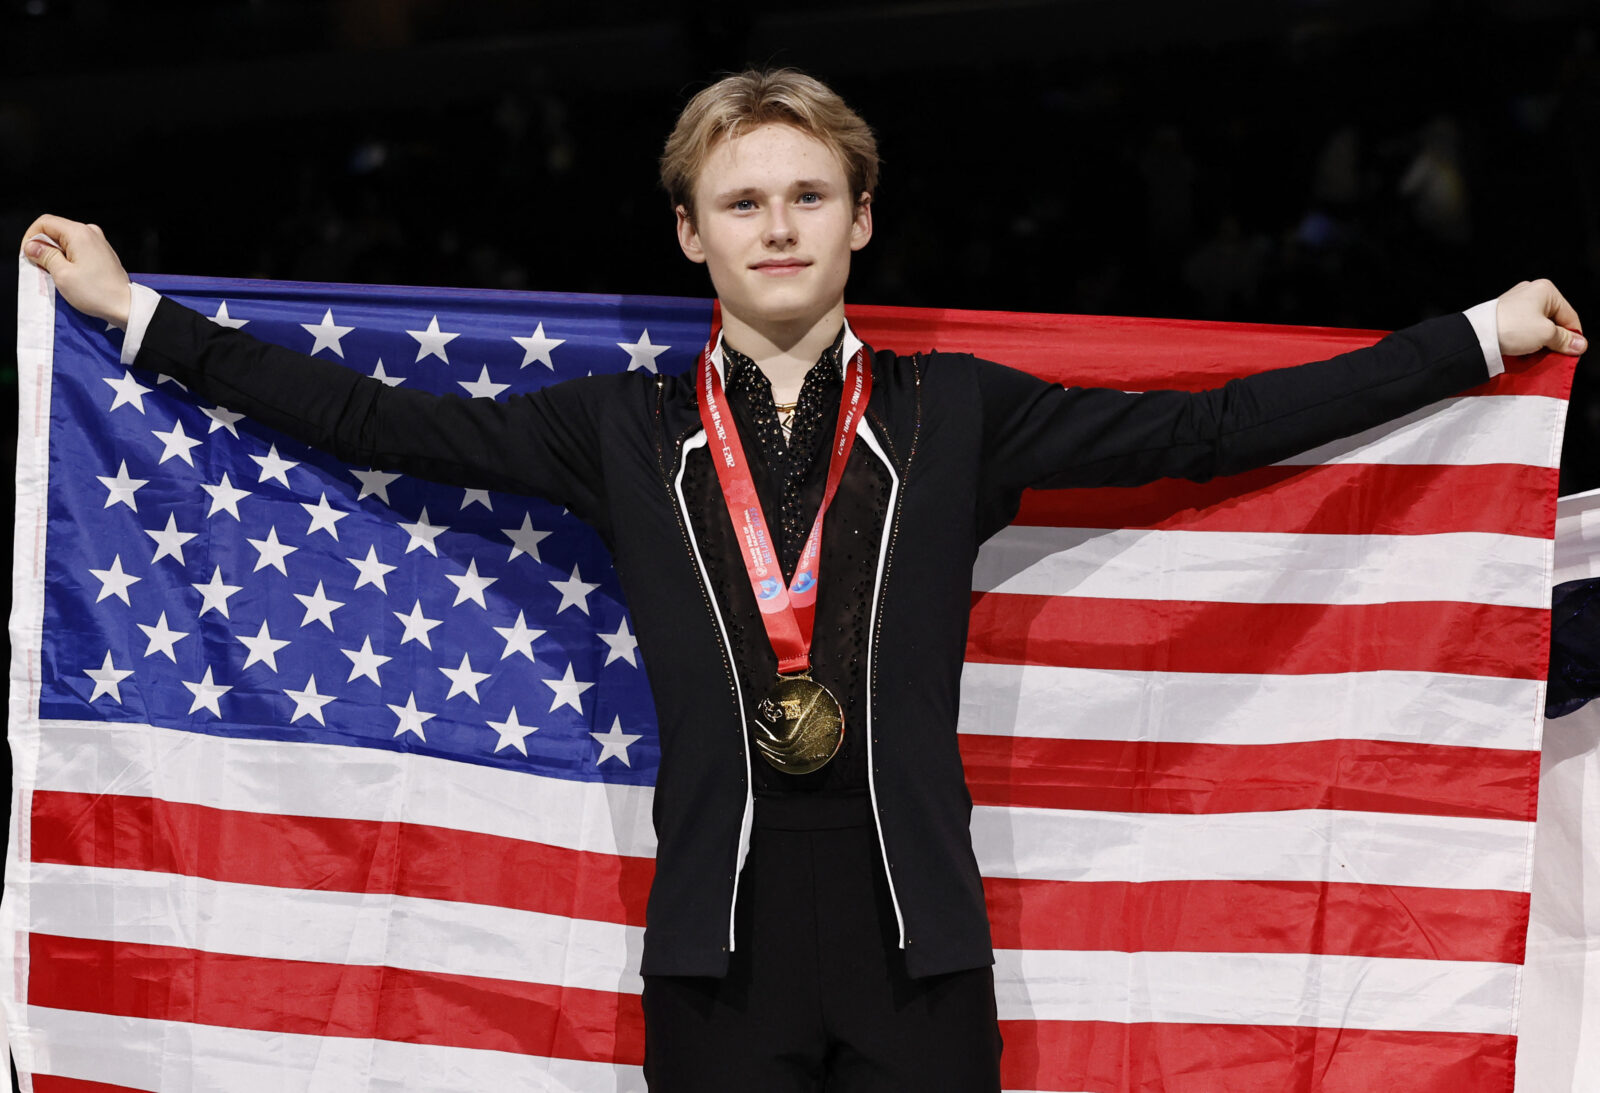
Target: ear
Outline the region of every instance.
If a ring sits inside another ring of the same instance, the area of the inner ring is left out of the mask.
[[[698,233],[691,215],[685,206],[679,205],[675,209],[677,219],[676,226],[678,241],[685,256],[695,263],[705,264],[706,257],[698,237]]]
[[[854,218],[851,229],[850,247],[852,251],[860,251],[870,240],[873,229],[871,209],[871,194],[867,191],[863,191],[857,201]]]

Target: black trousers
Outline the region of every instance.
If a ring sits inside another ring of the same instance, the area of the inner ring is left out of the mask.
[[[984,967],[915,980],[907,975],[867,799],[793,802],[758,800],[749,858],[742,875],[735,913],[737,943],[726,978],[646,976],[643,997],[646,1038],[644,1069],[650,1093],[885,1093],[918,1090],[1000,1093],[1001,1039],[997,1022],[992,968]]]

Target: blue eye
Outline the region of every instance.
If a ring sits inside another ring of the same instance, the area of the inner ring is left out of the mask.
[[[822,199],[821,195],[815,192],[808,192],[800,196],[800,202],[814,204],[819,203]]]
[[[750,199],[740,199],[732,203],[731,208],[737,211],[747,211],[754,208],[754,202]]]

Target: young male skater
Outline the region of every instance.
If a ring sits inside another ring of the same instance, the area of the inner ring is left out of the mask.
[[[659,848],[643,953],[646,1077],[653,1091],[998,1091],[1000,1052],[988,927],[955,728],[976,549],[1014,516],[1024,487],[1134,485],[1167,475],[1203,479],[1272,462],[1486,381],[1507,357],[1545,348],[1580,354],[1579,319],[1549,281],[1525,282],[1469,311],[1428,320],[1337,358],[1241,379],[1202,394],[1065,388],[965,354],[872,352],[843,319],[850,256],[870,241],[877,162],[872,132],[828,87],[791,69],[729,76],[697,95],[682,112],[661,161],[683,253],[707,267],[721,305],[722,330],[690,375],[629,373],[569,381],[501,402],[409,392],[221,327],[129,280],[99,229],[46,215],[29,228],[57,244],[23,243],[76,309],[127,326],[123,362],[170,373],[203,395],[348,460],[452,483],[545,495],[596,526],[612,550],[650,675],[662,740],[654,816]]]

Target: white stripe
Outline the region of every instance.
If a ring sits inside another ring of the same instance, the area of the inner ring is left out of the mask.
[[[1559,498],[1555,537],[1555,565],[1554,584],[1600,575],[1600,489]]]
[[[974,567],[972,587],[975,591],[1038,595],[1241,603],[1350,604],[1431,601],[1457,601],[1524,607],[1543,607],[1547,539],[1476,532],[1405,535],[1302,534],[1133,529],[1121,530],[1011,526],[983,545]]]
[[[1560,434],[1567,406],[1566,400],[1534,395],[1462,397],[1441,402],[1396,419],[1388,423],[1283,460],[1278,465],[1365,463],[1469,465],[1505,463],[1547,467],[1558,465],[1559,449],[1553,455],[1549,437]]]
[[[115,942],[171,946],[250,957],[367,966],[384,966],[428,972],[636,994],[643,989],[638,973],[643,928],[477,904],[372,893],[305,890],[223,882],[174,874],[35,863],[32,888],[34,932]]]
[[[1500,963],[1270,953],[1114,952],[1004,950],[996,951],[996,997],[1000,1020],[1156,1022],[1372,1029],[1510,1035],[1519,968]]]
[[[32,1006],[29,1011],[36,1029],[14,1042],[21,1070],[171,1093],[482,1093],[487,1090],[515,1090],[519,1093],[645,1093],[640,1067],[518,1055],[511,1052],[248,1030],[69,1011]]]
[[[873,658],[880,626],[879,614],[891,541],[898,517],[901,484],[899,475],[880,445],[868,422],[864,418],[860,423],[858,436],[879,459],[890,476],[891,488],[886,507],[886,520],[881,537],[867,637],[865,678],[870,681],[875,679]],[[907,943],[905,922],[884,836],[874,774],[877,768],[873,748],[876,732],[873,722],[873,686],[869,686],[866,707],[867,779],[883,871],[896,919],[898,948],[905,950]]]
[[[694,557],[702,591],[711,607],[726,658],[725,667],[737,662],[716,597],[711,592],[712,584],[693,531],[693,523],[683,488],[689,452],[708,445],[708,436],[703,429],[683,443],[680,452],[679,468],[674,481],[675,496],[679,507],[677,515]],[[748,745],[741,747],[746,767],[745,787],[746,796],[737,846],[733,890],[727,911],[728,921],[728,952],[736,951],[737,942],[735,918],[739,885],[750,847],[753,827],[753,775]],[[742,687],[737,673],[730,673],[740,720],[740,741],[749,741]],[[721,336],[719,331],[718,346],[720,350]]]
[[[311,743],[232,739],[132,723],[50,721],[43,723],[38,788],[73,792],[134,795],[237,811],[423,824],[528,840],[588,852],[654,857],[655,841],[650,816],[651,788],[544,777],[402,752]]]
[[[13,1035],[27,1024],[23,1002],[30,968],[25,945],[18,943],[29,928],[30,904],[27,883],[31,862],[30,795],[27,788],[34,776],[39,752],[37,712],[44,591],[45,533],[47,524],[48,434],[52,379],[56,295],[52,278],[19,256],[17,288],[17,346],[19,410],[16,461],[16,508],[12,571],[12,604],[8,630],[11,640],[8,741],[13,765],[9,821],[6,838],[5,893],[0,902],[0,966],[6,973],[0,991],[7,1027]]]
[[[1285,880],[1517,891],[1527,891],[1526,859],[1533,826],[1528,822],[1327,810],[1210,814],[1142,814],[983,806],[972,809],[971,832],[981,872],[986,876],[1082,881],[1142,882],[1172,880]]]
[[[1058,739],[1161,741],[1231,745],[1252,745],[1335,739],[1357,739],[1518,750],[1537,749],[1544,697],[1542,681],[1418,672],[1383,671],[1297,675],[1149,672],[968,662],[963,668],[959,730],[964,733]]]

